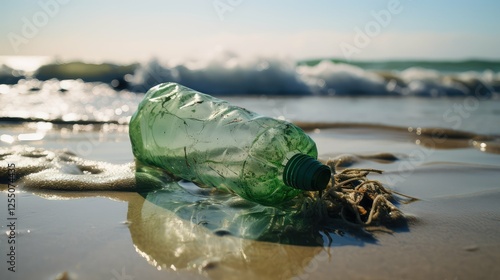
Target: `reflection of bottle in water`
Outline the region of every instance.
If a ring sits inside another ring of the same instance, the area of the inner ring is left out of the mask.
[[[260,205],[224,192],[213,192],[201,189],[188,182],[172,182],[168,177],[163,177],[160,169],[141,166],[135,176],[139,189],[144,185],[163,185],[161,189],[129,195],[127,217],[130,233],[136,251],[150,263],[160,270],[174,269],[178,271],[182,269],[195,270],[210,278],[237,279],[288,279],[310,271],[311,264],[317,266],[319,261],[326,266],[328,257],[323,246],[329,245],[340,246],[362,246],[366,240],[340,229],[338,235],[329,231],[329,227],[316,226],[316,219],[304,219],[298,207],[279,208]]]
[[[303,273],[306,266],[323,251],[323,240],[320,232],[309,227],[306,233],[299,233],[295,236],[290,232],[285,230],[286,221],[298,221],[288,212],[285,219],[282,215],[274,216],[273,211],[285,214],[281,210],[248,202],[244,203],[240,198],[222,193],[201,195],[202,191],[193,195],[189,193],[176,182],[165,183],[164,189],[142,194],[143,198],[138,195],[129,200],[127,218],[130,223],[129,228],[135,250],[151,264],[162,270],[189,270],[198,271],[209,278],[238,279],[259,279],[272,277],[276,279],[289,279]],[[295,246],[278,244],[273,241],[295,244],[314,245],[312,246]],[[232,207],[232,203],[239,200],[243,205]],[[274,242],[259,242],[251,239],[265,240]],[[197,192],[192,187],[190,191]]]
[[[320,190],[325,188],[330,178],[330,169],[316,160],[317,152],[315,143],[299,128],[287,122],[262,116],[220,100],[174,83],[159,84],[149,90],[130,122],[130,136],[135,157],[142,163],[159,167],[178,177],[195,182],[199,185],[214,187],[235,193],[247,199],[266,205],[274,205],[293,198],[303,190]]]

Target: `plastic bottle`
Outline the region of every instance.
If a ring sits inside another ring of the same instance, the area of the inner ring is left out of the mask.
[[[131,118],[129,132],[135,159],[144,164],[159,167],[173,175],[193,182],[200,186],[213,187],[235,193],[246,199],[265,205],[277,205],[294,197],[304,191],[315,191],[324,189],[329,182],[331,174],[329,168],[317,161],[317,150],[314,141],[299,128],[288,122],[262,116],[213,97],[175,83],[164,83],[151,88],[139,105],[138,109]]]

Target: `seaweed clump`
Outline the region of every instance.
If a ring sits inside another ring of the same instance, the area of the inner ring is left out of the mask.
[[[368,175],[371,173],[383,174],[382,170],[374,169],[352,168],[346,168],[338,172],[335,171],[340,164],[340,160],[330,160],[326,162],[332,171],[331,179],[328,185],[324,191],[317,193],[310,192],[306,194],[307,198],[303,204],[300,212],[307,216],[314,217],[316,221],[322,224],[331,224],[332,220],[340,221],[350,226],[361,227],[366,230],[377,230],[390,231],[389,228],[407,225],[408,219],[396,205],[409,203],[419,199],[386,188],[380,181],[368,179]]]

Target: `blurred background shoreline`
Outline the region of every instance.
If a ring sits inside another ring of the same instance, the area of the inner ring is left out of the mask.
[[[448,60],[442,61],[420,60],[391,60],[351,61],[329,58],[294,61],[288,58],[280,58],[259,56],[246,58],[229,51],[220,51],[212,56],[202,59],[194,59],[182,61],[151,59],[147,61],[128,64],[104,63],[89,63],[81,61],[58,62],[51,57],[9,56],[0,56],[0,84],[11,85],[31,80],[81,80],[85,82],[99,82],[108,84],[117,90],[126,89],[133,92],[143,93],[156,84],[167,81],[177,82],[205,93],[216,95],[269,95],[292,96],[413,96],[436,97],[474,96],[484,98],[497,98],[500,91],[500,61],[478,60]],[[0,93],[8,93],[7,86],[2,86]]]

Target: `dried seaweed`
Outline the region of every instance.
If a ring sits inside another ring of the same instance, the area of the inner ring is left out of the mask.
[[[302,204],[302,211],[307,216],[313,216],[321,223],[330,223],[332,219],[340,220],[350,226],[361,227],[367,230],[377,230],[390,231],[388,227],[401,225],[407,223],[407,218],[403,213],[395,204],[408,203],[418,200],[418,199],[386,188],[380,181],[368,179],[369,173],[375,173],[382,174],[382,170],[375,169],[347,168],[336,173],[336,168],[340,165],[340,161],[336,160],[329,160],[326,164],[332,169],[332,177],[327,187],[323,192],[317,193],[309,193],[306,202]]]

